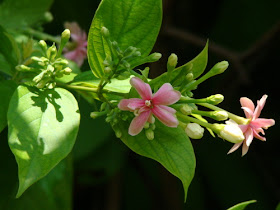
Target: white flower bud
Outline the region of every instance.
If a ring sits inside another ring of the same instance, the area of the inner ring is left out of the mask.
[[[245,138],[242,131],[239,127],[238,124],[233,121],[229,120],[231,121],[226,121],[226,124],[214,124],[216,131],[220,137],[232,143],[238,143],[242,142]]]
[[[228,118],[228,113],[225,111],[214,111],[211,113],[211,117],[215,119],[216,120],[221,121],[229,119]]]
[[[200,124],[194,123],[189,123],[186,128],[185,131],[188,136],[193,139],[199,139],[203,137],[204,132],[204,128],[199,125]]]

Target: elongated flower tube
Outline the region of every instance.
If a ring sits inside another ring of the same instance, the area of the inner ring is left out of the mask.
[[[240,100],[241,105],[243,109],[247,119],[249,119],[249,123],[245,125],[239,125],[240,128],[244,134],[245,138],[243,142],[237,143],[229,150],[228,154],[229,154],[235,151],[243,144],[242,149],[242,156],[244,156],[248,151],[250,144],[251,144],[254,137],[263,141],[266,141],[266,138],[258,134],[260,133],[265,134],[263,129],[267,129],[269,127],[274,125],[275,121],[272,119],[259,118],[259,117],[264,106],[267,98],[269,96],[265,95],[258,101],[257,102],[257,107],[255,108],[254,104],[249,98],[243,97]]]
[[[122,99],[119,103],[118,106],[120,110],[134,112],[135,116],[130,125],[128,133],[133,136],[134,136],[140,133],[144,127],[146,122],[154,123],[154,116],[161,122],[165,125],[169,127],[177,127],[179,123],[175,116],[176,110],[167,106],[174,104],[180,99],[181,95],[179,91],[174,90],[171,84],[167,83],[163,84],[159,90],[153,95],[151,88],[149,84],[145,83],[140,79],[136,77],[132,77],[130,81],[131,84],[136,90],[139,94],[141,98]]]

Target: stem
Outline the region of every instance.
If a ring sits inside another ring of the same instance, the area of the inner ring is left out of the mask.
[[[28,28],[24,30],[25,33],[26,31],[26,33],[35,37],[41,40],[48,40],[53,42],[60,43],[60,39],[53,36],[45,33],[43,32],[38,31],[31,28]]]
[[[200,105],[213,110],[216,111],[226,111],[230,119],[234,120],[236,123],[241,124],[248,124],[249,120],[249,119],[244,118],[231,113],[214,105],[206,103],[197,103]]]
[[[57,83],[58,86],[70,89],[83,91],[96,93],[99,97],[99,94],[98,94],[100,90],[97,89],[99,88],[93,88],[81,86],[71,85],[66,84],[62,83]],[[102,95],[103,99],[104,97],[102,94],[102,93],[112,94],[114,95],[123,96],[124,94],[116,92],[106,91],[108,90],[102,90],[101,96]],[[106,101],[107,103],[107,99],[105,99]]]
[[[183,120],[193,122],[198,124],[202,126],[210,129],[214,129],[214,126],[212,124],[205,122],[202,121],[192,117],[190,117],[179,112],[176,113],[176,114],[178,118],[182,119]]]

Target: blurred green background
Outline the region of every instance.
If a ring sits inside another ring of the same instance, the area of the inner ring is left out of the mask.
[[[73,186],[72,193],[74,210],[144,210],[156,209],[167,210],[183,210],[226,209],[240,202],[255,199],[258,203],[250,205],[247,209],[266,210],[275,209],[280,199],[280,161],[279,150],[280,142],[277,135],[279,115],[278,111],[279,103],[279,95],[280,27],[280,0],[274,0],[220,0],[212,1],[190,0],[164,0],[164,21],[154,51],[163,53],[163,58],[157,63],[151,65],[151,77],[155,77],[166,70],[167,57],[172,53],[176,53],[179,58],[179,65],[183,64],[195,57],[202,49],[208,37],[210,42],[209,49],[209,70],[217,61],[228,60],[231,67],[223,74],[209,80],[200,85],[194,92],[196,98],[203,98],[219,92],[225,96],[225,101],[221,104],[222,108],[243,116],[243,112],[240,107],[239,98],[245,96],[249,97],[255,102],[261,98],[263,94],[268,94],[269,98],[261,116],[267,118],[274,118],[277,124],[266,133],[267,143],[255,139],[252,144],[247,155],[242,158],[240,149],[230,155],[226,155],[232,145],[217,138],[212,138],[207,132],[202,140],[192,140],[197,160],[196,175],[189,189],[187,203],[183,204],[183,189],[179,180],[167,172],[164,168],[154,161],[139,156],[130,151],[123,143],[114,136],[108,124],[104,123],[104,119],[93,120],[88,116],[94,108],[78,96],[82,119],[78,138],[72,156],[74,163]],[[52,22],[44,25],[45,31],[51,34],[56,35],[62,33],[64,21],[77,21],[84,30],[88,31],[95,11],[100,1],[96,0],[55,0],[50,10],[54,18]],[[16,171],[16,165],[5,142],[6,137],[5,132],[1,137],[1,147],[5,153],[10,154],[10,162],[4,169]],[[86,62],[81,69],[90,70]],[[9,188],[8,182],[0,187]],[[32,197],[32,188],[27,191]],[[16,175],[11,178],[16,181]],[[72,198],[70,193],[68,199]]]

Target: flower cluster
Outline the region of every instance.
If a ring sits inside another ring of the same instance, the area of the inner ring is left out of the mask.
[[[152,140],[154,138],[154,134],[150,135],[151,130],[149,124],[153,125],[153,130],[155,127],[155,118],[168,127],[177,127],[178,125],[184,128],[186,133],[190,138],[197,139],[202,138],[204,133],[204,127],[208,129],[212,135],[214,131],[219,137],[235,144],[227,154],[231,153],[237,150],[243,143],[242,156],[246,154],[251,143],[254,137],[259,139],[265,141],[264,137],[259,135],[259,133],[265,134],[263,130],[275,124],[274,119],[269,119],[259,118],[262,109],[263,109],[267,96],[266,94],[261,98],[255,110],[253,102],[249,99],[244,97],[240,99],[242,107],[247,118],[243,118],[230,113],[215,106],[212,104],[220,103],[222,98],[220,94],[203,99],[195,99],[183,97],[179,91],[175,90],[170,83],[164,83],[157,92],[153,94],[150,85],[143,82],[140,78],[134,77],[130,80],[132,87],[136,89],[141,98],[133,98],[120,100],[118,107],[120,110],[133,112],[135,116],[131,122],[129,128],[128,133],[133,136],[138,135],[144,128],[150,132],[145,132],[148,139]],[[226,120],[225,124],[210,124],[201,116],[211,117],[211,118],[219,121]],[[215,111],[199,111],[195,105],[196,101],[198,105],[204,106],[214,110]],[[171,104],[174,108],[170,107]]]
[[[29,66],[23,65],[19,65],[15,68],[21,72],[25,72],[36,76],[33,76],[33,81],[37,88],[45,88],[43,87],[51,88],[55,88],[56,84],[55,78],[60,78],[64,75],[69,75],[72,71],[68,66],[68,60],[61,58],[61,55],[63,48],[68,41],[70,37],[70,31],[67,29],[62,32],[61,39],[61,44],[59,49],[57,50],[55,43],[52,46],[48,47],[45,41],[41,40],[38,44],[42,51],[43,56],[31,56],[31,63]]]

